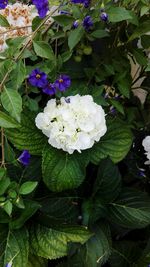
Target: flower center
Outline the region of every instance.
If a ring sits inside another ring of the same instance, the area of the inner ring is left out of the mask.
[[[59,79],[59,83],[63,83],[63,79]]]
[[[36,76],[37,79],[40,79],[41,77],[40,73],[39,75],[38,73]]]

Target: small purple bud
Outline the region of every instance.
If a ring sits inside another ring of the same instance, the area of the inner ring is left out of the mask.
[[[10,263],[7,263],[5,267],[12,267],[12,262],[8,262]]]
[[[62,15],[70,15],[70,12],[63,10],[62,10],[58,12]]]
[[[77,20],[73,22],[73,27],[74,29],[78,27],[79,25],[79,20]]]
[[[101,20],[105,22],[109,21],[108,20],[108,14],[106,12],[102,12],[100,15]]]
[[[28,150],[23,150],[22,154],[19,156],[18,161],[24,165],[25,166],[29,165],[30,158],[31,156]]]

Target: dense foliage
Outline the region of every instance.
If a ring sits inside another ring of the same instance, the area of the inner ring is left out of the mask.
[[[0,78],[1,104],[0,115],[1,137],[0,200],[0,266],[25,267],[97,267],[101,266],[120,267],[147,267],[150,263],[150,176],[149,165],[145,165],[146,157],[142,143],[143,139],[150,134],[150,94],[150,61],[149,57],[150,41],[150,5],[149,0],[94,1],[74,0],[61,3],[51,2],[48,9],[48,2],[35,0],[31,3],[38,9],[26,22],[22,19],[17,20],[21,13],[13,10],[14,21],[10,15],[6,1],[0,1]],[[90,95],[96,104],[101,106],[105,113],[107,129],[95,137],[92,122],[87,118],[92,118],[96,126],[100,120],[99,113],[94,111],[93,104],[75,102],[74,121],[70,112],[63,109],[63,102],[71,108],[72,100],[80,98],[75,95]],[[47,128],[47,117],[42,117],[42,121],[38,122],[38,129],[35,122],[37,115],[42,112],[47,103],[56,103],[54,109],[46,110],[51,118],[51,128]],[[80,136],[80,143],[73,148],[74,142],[69,143],[70,148],[64,151],[65,144],[71,140],[74,123],[78,125],[76,131],[76,136]],[[60,112],[52,116],[56,106]],[[86,118],[83,123],[82,109]],[[22,16],[31,14],[27,10]],[[29,1],[21,1],[25,3],[30,5]],[[61,135],[58,129],[58,124],[61,129]],[[62,117],[65,121],[62,127]],[[59,142],[64,143],[59,148]]]

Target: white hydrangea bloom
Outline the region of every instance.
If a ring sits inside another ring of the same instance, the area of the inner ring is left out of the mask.
[[[149,165],[150,163],[150,136],[146,136],[143,140],[142,144],[146,152],[145,154],[146,154],[148,161],[145,162],[146,165]]]
[[[7,45],[5,41],[9,38],[14,38],[18,36],[26,36],[32,33],[32,19],[39,15],[38,14],[33,5],[28,6],[28,5],[20,3],[16,2],[18,3],[13,4],[9,4],[5,9],[1,9],[0,11],[0,15],[4,16],[6,18],[10,25],[10,27],[4,27],[0,26],[0,50],[1,52],[5,50],[7,47]]]
[[[107,130],[104,110],[98,105],[94,102],[92,96],[88,95],[81,96],[78,94],[74,96],[62,97],[57,103],[56,99],[49,100],[45,108],[43,113],[38,114],[35,120],[36,125],[48,138],[48,143],[52,146],[59,149],[66,151],[71,155],[76,149],[79,153],[80,151],[93,147],[94,143],[99,141],[101,137],[105,134]]]
[[[4,16],[6,18],[10,25],[10,27],[4,27],[0,26],[0,52],[3,52],[7,47],[6,40],[9,38],[14,38],[20,36],[27,36],[31,34],[32,32],[32,22],[35,17],[39,15],[34,5],[30,5],[24,4],[18,2],[14,4],[8,4],[6,8],[0,10],[0,15]],[[51,7],[50,12],[54,12],[53,16],[58,14],[56,5],[55,7]],[[48,23],[52,23],[54,21],[53,18],[49,18]]]

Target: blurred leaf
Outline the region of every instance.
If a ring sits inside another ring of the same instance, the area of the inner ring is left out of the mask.
[[[37,257],[39,256],[33,254],[29,254],[29,261],[26,267],[48,267],[48,260],[41,257]]]
[[[50,45],[47,43],[43,41],[33,41],[33,44],[35,52],[39,57],[45,58],[51,60],[53,63],[55,60],[54,53]]]
[[[48,188],[52,191],[61,191],[78,187],[83,181],[85,177],[86,165],[87,167],[88,161],[88,154],[82,153],[83,154],[75,153],[75,152],[71,155],[60,150],[55,149],[48,145],[44,147],[43,156],[43,161],[42,165],[43,175],[43,179]]]
[[[130,129],[125,124],[120,121],[114,120],[110,121],[107,121],[107,126],[108,128],[106,133],[100,140],[97,144],[95,144],[91,150],[91,161],[95,164],[99,164],[100,160],[106,158],[108,155],[114,163],[121,161],[126,155],[128,152],[132,143],[132,135]]]
[[[0,112],[0,126],[6,128],[17,128],[21,126],[20,124],[11,117],[5,113],[1,111]]]
[[[134,229],[143,228],[149,225],[150,225],[150,199],[146,193],[129,188],[125,189],[121,193],[119,197],[116,201],[109,204],[109,211],[108,209],[109,218],[112,222],[124,227],[131,229]]]
[[[10,27],[10,25],[8,21],[4,16],[0,14],[0,26],[5,27]]]
[[[5,88],[1,95],[1,99],[3,107],[9,112],[11,116],[17,120],[19,123],[20,121],[20,116],[22,109],[22,99],[20,95],[17,91],[13,90],[14,89]]]
[[[31,251],[32,253],[32,251],[39,256],[49,259],[55,259],[67,255],[67,243],[70,242],[77,242],[83,244],[91,237],[91,233],[84,227],[80,226],[74,226],[64,225],[56,226],[52,229],[41,225],[33,225],[30,231],[30,235]]]
[[[84,34],[84,30],[82,26],[79,26],[79,27],[75,29],[70,32],[68,40],[68,44],[71,51],[76,45],[77,45],[83,36]]]
[[[37,186],[38,182],[33,181],[29,181],[24,183],[20,186],[19,193],[20,194],[25,195],[31,193]]]
[[[107,12],[109,17],[109,21],[112,22],[119,22],[125,20],[132,19],[132,17],[130,11],[127,10],[123,7],[113,7],[113,6],[109,8]]]
[[[74,18],[73,17],[68,15],[62,14],[63,15],[54,16],[53,18],[59,25],[64,27],[70,25],[71,27],[74,21]]]
[[[13,219],[10,223],[10,225],[11,229],[17,229],[21,228],[28,219],[35,214],[36,211],[40,208],[40,204],[34,201],[30,200],[25,200],[25,206],[23,210],[20,210],[20,212],[17,217]]]
[[[116,199],[119,194],[121,190],[121,176],[119,172],[118,167],[109,159],[105,159],[100,162],[97,176],[93,189],[93,195],[96,195],[101,203],[108,203]]]
[[[21,122],[21,127],[18,129],[14,129],[10,131],[6,130],[5,130],[7,138],[12,142],[12,144],[20,150],[24,150],[25,149],[29,150],[30,153],[34,155],[40,155],[44,146],[46,140],[44,135],[36,128],[35,123],[35,117],[33,113],[34,112],[25,111],[22,113]]]
[[[14,266],[17,267],[25,267],[27,266],[28,258],[29,243],[28,240],[28,233],[26,229],[24,228],[14,231],[9,230],[6,226],[2,225],[0,225],[0,240],[1,245],[0,250],[0,262],[1,266],[5,267],[8,263],[12,261]]]

